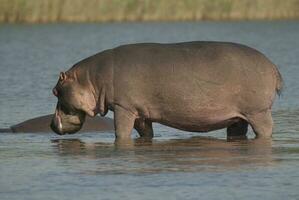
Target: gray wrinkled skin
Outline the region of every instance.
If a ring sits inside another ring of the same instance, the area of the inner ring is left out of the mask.
[[[53,91],[58,98],[58,105],[52,123],[53,130],[59,134],[72,133],[79,130],[83,123],[85,115],[94,116],[99,112],[103,117],[109,109],[114,111],[115,134],[117,139],[125,139],[129,138],[134,127],[142,137],[153,137],[152,122],[156,122],[172,127],[187,131],[204,132],[225,128],[229,137],[246,135],[248,124],[252,127],[258,138],[271,138],[273,124],[271,113],[271,108],[277,92],[282,89],[282,79],[275,65],[259,52],[244,45],[220,42],[187,42],[189,43],[165,44],[147,43],[126,45],[104,51],[81,61],[65,73],[61,74],[58,82]]]

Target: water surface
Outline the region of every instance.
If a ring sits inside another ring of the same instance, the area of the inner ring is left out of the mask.
[[[155,124],[154,128],[156,137],[153,141],[142,141],[135,139],[131,144],[123,146],[115,145],[113,133],[91,133],[62,136],[51,134],[12,134],[4,133],[0,135],[0,191],[1,199],[114,199],[255,199],[299,199],[299,193],[299,100],[299,58],[299,23],[294,21],[281,21],[279,22],[221,22],[177,23],[69,24],[34,25],[0,25],[0,128],[6,127],[33,117],[50,113],[54,111],[56,100],[51,93],[51,88],[55,85],[60,71],[66,70],[79,60],[105,49],[128,43],[143,42],[176,42],[198,40],[210,40],[239,42],[253,47],[261,51],[279,67],[285,81],[285,87],[282,97],[276,100],[273,110],[275,128],[272,140],[260,141],[252,140],[254,134],[250,131],[249,140],[235,141],[226,141],[224,130],[201,134],[185,132]],[[138,138],[135,130],[132,138]]]

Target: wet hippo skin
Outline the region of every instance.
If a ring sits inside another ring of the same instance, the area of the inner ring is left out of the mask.
[[[0,132],[4,132],[23,133],[48,133],[53,132],[50,127],[50,124],[53,117],[53,113],[49,115],[41,116],[36,118],[30,119],[18,124],[14,125],[9,128],[5,129],[0,129]],[[109,118],[96,116],[98,117],[96,117],[92,118],[88,117],[87,116],[85,122],[80,132],[106,131],[110,131],[114,130],[113,120]]]

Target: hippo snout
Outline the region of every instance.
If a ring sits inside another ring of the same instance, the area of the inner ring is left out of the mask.
[[[56,113],[58,112],[56,111],[54,116],[51,122],[50,126],[53,131],[58,134],[61,135],[65,134],[62,129],[62,125],[60,116]]]
[[[61,130],[59,130],[57,125],[55,124],[54,120],[52,120],[50,126],[51,128],[56,134],[63,135],[63,131],[62,133]]]
[[[54,116],[50,125],[51,129],[56,133],[60,135],[68,134],[72,134],[75,133],[80,130],[83,124],[79,119],[76,119],[79,117],[73,116],[64,116],[63,118],[59,115],[57,111],[56,112]]]

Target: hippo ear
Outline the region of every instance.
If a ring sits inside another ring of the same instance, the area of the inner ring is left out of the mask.
[[[64,81],[67,79],[67,76],[65,72],[60,72],[59,81],[63,82]]]

